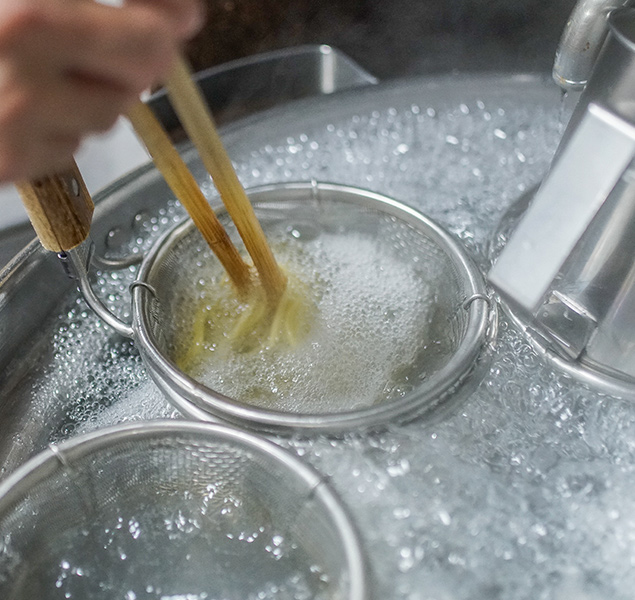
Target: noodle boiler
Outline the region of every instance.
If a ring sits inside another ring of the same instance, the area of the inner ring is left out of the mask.
[[[93,508],[98,529],[111,509],[108,482],[119,481],[112,497],[150,497],[168,502],[168,540],[198,539],[190,548],[202,549],[190,510],[197,497],[209,516],[221,506],[223,550],[237,546],[274,562],[278,551],[315,556],[325,569],[310,567],[325,593],[406,600],[508,600],[629,599],[635,586],[635,376],[630,348],[632,284],[632,162],[635,144],[631,96],[631,10],[620,3],[580,1],[565,28],[573,2],[427,2],[358,0],[332,8],[348,26],[361,13],[395,25],[382,39],[399,47],[392,55],[384,44],[364,62],[370,25],[350,26],[344,54],[321,46],[252,57],[236,65],[257,74],[293,72],[293,54],[303,54],[298,72],[307,73],[307,54],[331,54],[313,86],[289,85],[294,93],[275,104],[275,88],[268,99],[256,77],[256,101],[223,123],[222,136],[243,186],[259,191],[261,209],[281,207],[270,190],[293,194],[292,206],[329,207],[336,191],[357,198],[365,222],[368,205],[399,206],[399,212],[381,216],[382,227],[392,228],[401,211],[418,217],[469,265],[471,287],[441,299],[440,343],[462,330],[478,333],[454,374],[458,378],[422,410],[395,419],[388,401],[386,418],[331,427],[269,427],[191,408],[177,389],[171,404],[150,374],[134,341],[119,335],[93,312],[54,256],[32,242],[0,272],[0,467],[1,513],[0,525],[0,587],[21,570],[8,529],[35,526],[11,506],[46,506],[46,493],[27,498],[31,484],[46,492],[53,475],[58,505],[64,507],[65,483],[77,468],[80,507]],[[150,163],[96,193],[89,282],[99,302],[123,324],[132,319],[131,293],[141,298],[138,259],[159,250],[162,237],[188,233],[186,214]],[[507,51],[517,41],[524,50],[542,48],[551,67],[555,50],[540,35],[564,30],[556,62],[558,80],[587,86],[572,115],[560,89],[535,61],[527,70]],[[178,144],[177,148],[213,207],[220,204],[210,179],[162,94],[149,101]],[[91,553],[68,552],[52,563],[54,591],[71,593],[94,583]],[[126,567],[146,521],[124,518],[120,530],[107,523],[95,536]],[[219,67],[198,77],[210,104],[214,104],[216,73],[231,81],[231,72]],[[391,280],[377,277],[366,282],[377,296],[401,298],[402,288],[372,283]],[[295,229],[274,216],[273,221],[286,235],[312,238],[311,221]],[[253,593],[279,598],[303,588],[262,584]],[[474,70],[450,72],[451,48],[459,47]],[[560,15],[531,32],[522,25],[534,14]],[[209,468],[225,464],[228,487],[210,481]],[[181,589],[166,597],[209,600],[207,592]],[[127,597],[166,598],[149,583]],[[280,537],[270,528],[270,515],[292,528]],[[460,46],[445,37],[448,24],[459,25]],[[499,45],[474,33],[490,26],[496,31]],[[180,463],[194,475],[185,482],[171,474]],[[611,31],[598,58],[587,51]],[[389,57],[399,64],[401,77],[389,78]],[[144,493],[149,480],[158,482],[158,496]],[[417,54],[402,50],[405,40],[416,42]],[[430,67],[430,48],[437,48],[438,68]],[[284,70],[264,62],[285,58]],[[223,3],[222,10],[239,10],[239,3]],[[284,546],[297,533],[303,543]],[[119,554],[113,540],[128,542]],[[59,524],[46,518],[48,532]],[[110,462],[99,467],[105,449]],[[180,511],[169,508],[186,499]]]

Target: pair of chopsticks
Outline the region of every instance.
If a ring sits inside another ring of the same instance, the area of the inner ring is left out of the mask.
[[[243,241],[256,269],[268,301],[275,306],[286,289],[286,277],[276,262],[262,229],[219,136],[211,114],[186,62],[181,57],[174,66],[166,82],[166,88],[171,102],[187,134],[194,145]],[[231,241],[189,170],[172,144],[168,135],[150,108],[141,101],[129,112],[128,116],[137,134],[145,144],[156,166],[176,196],[187,210],[195,224],[227,272],[239,295],[247,295],[253,283],[251,270]]]

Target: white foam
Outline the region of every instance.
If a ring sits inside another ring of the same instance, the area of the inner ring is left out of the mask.
[[[431,286],[415,271],[414,264],[386,251],[388,246],[364,235],[341,235],[324,232],[303,245],[300,261],[288,244],[279,257],[283,264],[296,263],[288,269],[298,276],[308,276],[314,288],[318,287],[317,319],[308,338],[293,348],[265,348],[253,353],[221,355],[214,349],[202,353],[195,375],[204,384],[231,397],[278,410],[300,412],[334,412],[368,406],[403,393],[416,383],[412,367],[419,350],[429,341],[426,337],[433,302]],[[190,339],[185,327],[186,339]]]

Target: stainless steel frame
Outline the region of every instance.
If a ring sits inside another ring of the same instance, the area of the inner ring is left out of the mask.
[[[559,365],[592,385],[630,397],[635,396],[635,349],[632,317],[635,297],[632,261],[635,251],[633,232],[635,225],[635,114],[633,96],[635,76],[635,8],[615,8],[611,2],[599,2],[600,10],[589,11],[586,17],[608,33],[589,80],[564,134],[549,173],[538,189],[508,243],[501,253],[488,276],[516,316],[525,322],[525,328],[539,344],[560,356]],[[591,3],[580,1],[570,24],[581,28],[576,35],[591,35],[577,18]]]

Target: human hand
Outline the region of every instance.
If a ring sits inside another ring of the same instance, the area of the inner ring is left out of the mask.
[[[183,42],[196,33],[202,23],[202,10],[198,0],[129,0],[121,7],[106,6],[90,0],[0,0],[0,183],[39,177],[66,167],[84,135],[108,130],[138,99],[141,92],[161,82],[177,55]]]

